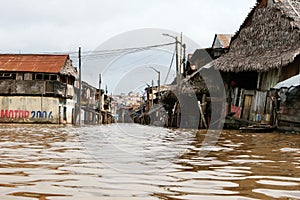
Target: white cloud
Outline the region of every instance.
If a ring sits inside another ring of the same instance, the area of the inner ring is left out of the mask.
[[[197,48],[210,46],[215,33],[235,33],[257,0],[212,0],[208,1],[202,0],[109,0],[49,0],[10,0],[0,2],[0,42],[1,46],[0,53],[16,52],[29,53],[54,52],[65,52],[76,51],[80,45],[84,51],[95,50],[100,44],[102,49],[107,49],[143,46],[171,42],[171,38],[162,37],[160,32],[169,30],[177,32],[183,32],[187,46],[187,53],[191,53]],[[112,69],[110,58],[96,60],[89,63],[84,60],[83,79],[96,86],[98,74],[102,72],[104,83],[111,87],[118,85],[118,89],[124,91],[140,86],[146,81],[156,80],[156,74],[148,70],[144,72],[145,66],[157,62],[153,60],[149,61],[142,56],[136,56],[135,61],[124,56],[121,61],[125,63],[126,59],[132,64],[139,60],[144,62],[139,62],[134,74],[128,72],[124,73],[121,80],[120,74],[115,77],[108,77],[109,73],[103,74],[103,68],[107,66]],[[157,63],[160,68],[162,80],[166,76],[174,46],[169,46],[170,55],[160,57]],[[117,69],[122,69],[131,66],[116,65]],[[71,54],[76,66],[77,63],[76,54]],[[200,45],[193,43],[188,37]],[[149,53],[150,57],[156,53]],[[135,77],[135,84],[131,77]],[[174,78],[171,73],[170,78]]]
[[[79,45],[85,49],[92,50],[100,44],[111,37],[120,33],[134,29],[143,28],[160,28],[173,30],[178,32],[182,32],[197,42],[204,46],[209,46],[215,33],[232,32],[236,31],[250,10],[250,7],[254,6],[255,0],[242,1],[238,0],[212,0],[208,1],[200,0],[154,0],[150,1],[130,0],[114,0],[106,1],[88,0],[84,1],[78,0],[12,0],[8,1],[1,1],[0,6],[0,21],[1,29],[0,33],[1,51],[28,51],[32,52],[55,51],[63,51],[76,50]]]

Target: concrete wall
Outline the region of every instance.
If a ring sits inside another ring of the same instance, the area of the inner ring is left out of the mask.
[[[13,122],[36,123],[59,123],[59,99],[51,97],[36,97],[14,96],[0,96],[0,122]],[[69,113],[68,116],[69,118]],[[71,121],[72,117],[70,120]]]
[[[71,99],[67,99],[65,105],[62,106],[66,107],[66,122],[67,124],[71,124],[74,123],[73,120],[73,116],[75,113],[75,106],[76,102],[75,101]]]

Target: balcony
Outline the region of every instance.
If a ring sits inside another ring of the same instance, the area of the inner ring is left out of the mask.
[[[74,87],[58,81],[54,81],[34,80],[13,80],[8,79],[4,80],[0,80],[0,95],[34,95],[41,96],[39,95],[48,96],[68,98],[73,98],[74,94]]]

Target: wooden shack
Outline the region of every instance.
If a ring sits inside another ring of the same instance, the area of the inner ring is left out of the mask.
[[[269,124],[274,123],[272,95],[269,90],[279,82],[287,79],[299,73],[300,63],[300,15],[300,5],[299,0],[259,0],[237,32],[233,37],[230,44],[228,52],[212,62],[216,69],[220,70],[226,87],[228,108],[228,113],[235,112],[237,117],[255,122]]]
[[[227,52],[232,35],[230,34],[215,34],[211,48],[197,49],[193,54],[189,54],[185,69],[183,75],[184,79],[181,80],[180,89],[176,87],[176,81],[174,81],[167,91],[162,94],[162,102],[168,114],[166,126],[170,127],[193,128],[208,128],[210,124],[218,125],[219,123],[213,121],[211,123],[212,109],[212,103],[211,99],[214,99],[214,112],[219,114],[223,113],[221,108],[224,101],[219,86],[216,82],[215,71],[214,69],[205,69],[204,72],[200,73],[201,70],[214,59]],[[214,120],[219,120],[220,116],[214,116]],[[212,91],[218,93],[213,95],[209,92]],[[202,75],[206,76],[205,81]],[[176,93],[180,90],[179,95]],[[221,84],[222,80],[220,80]]]
[[[274,88],[276,91],[278,102],[277,100],[278,110],[278,127],[280,130],[292,132],[296,132],[300,133],[300,79],[300,75],[296,75],[288,79],[277,84]]]

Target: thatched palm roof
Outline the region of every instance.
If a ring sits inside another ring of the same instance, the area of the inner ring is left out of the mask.
[[[245,21],[240,28],[240,29],[233,38],[231,43],[229,52],[214,61],[214,64],[217,69],[227,72],[254,71],[267,71],[271,69],[282,67],[294,61],[295,57],[300,54],[300,0],[263,0],[261,3],[257,4],[249,14]]]

